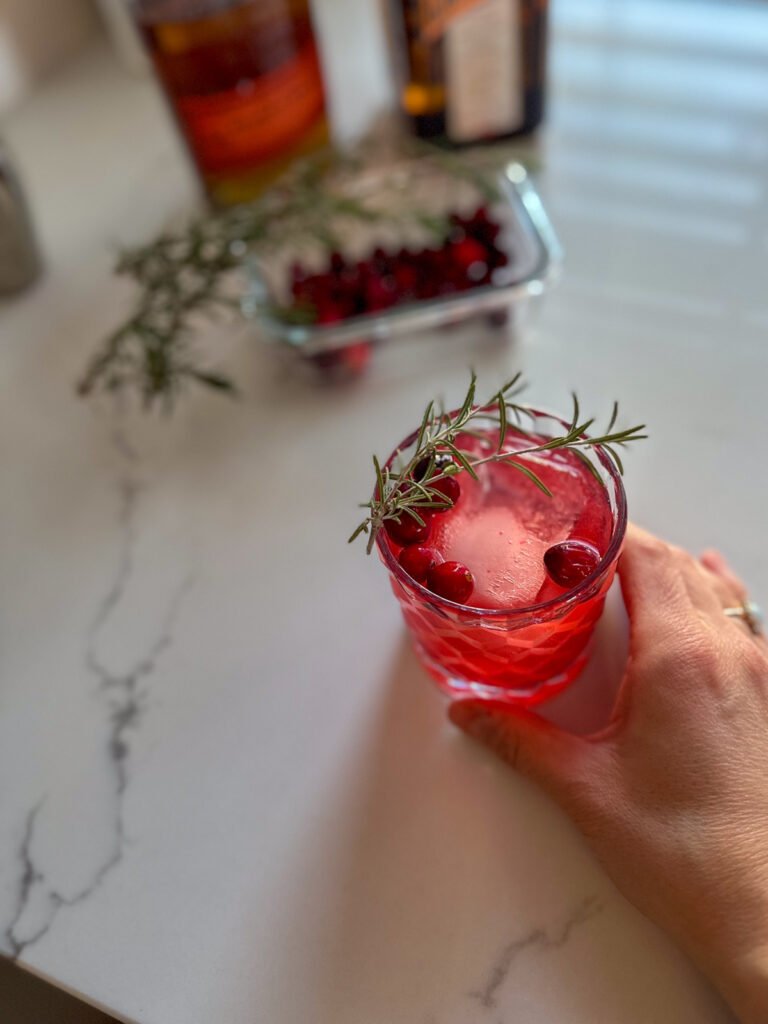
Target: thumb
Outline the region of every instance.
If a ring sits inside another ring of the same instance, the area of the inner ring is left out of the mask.
[[[600,783],[603,774],[599,747],[586,739],[566,732],[529,711],[512,707],[507,703],[491,700],[461,699],[453,702],[449,709],[449,718],[455,725],[490,749],[519,772],[535,781],[568,811],[587,806]]]

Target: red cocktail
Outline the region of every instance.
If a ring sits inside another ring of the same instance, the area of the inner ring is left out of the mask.
[[[572,681],[586,664],[589,641],[612,581],[626,526],[626,498],[614,457],[599,445],[577,444],[515,455],[568,432],[574,424],[529,408],[524,429],[505,424],[502,445],[499,425],[473,421],[471,432],[457,434],[455,444],[474,468],[475,478],[457,462],[447,475],[459,485],[453,507],[420,509],[425,528],[416,530],[418,551],[411,542],[402,545],[399,527],[378,530],[375,540],[422,662],[441,688],[452,695],[475,693],[532,705],[552,695]],[[439,576],[457,575],[444,565],[466,567],[471,575],[471,593],[465,600],[460,589],[442,588]],[[385,464],[395,480],[418,439],[414,432]],[[434,577],[419,565],[421,547],[429,550]],[[433,455],[429,470],[437,489],[441,483]],[[414,525],[406,515],[401,521]]]

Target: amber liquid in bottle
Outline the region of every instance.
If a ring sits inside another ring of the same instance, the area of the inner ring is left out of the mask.
[[[280,174],[292,160],[328,143],[328,132],[322,76],[307,0],[135,0],[135,15],[175,115],[211,201],[222,206],[252,199]]]
[[[548,0],[395,0],[394,38],[401,78],[401,107],[415,133],[423,138],[460,145],[494,140],[531,132],[545,116]]]

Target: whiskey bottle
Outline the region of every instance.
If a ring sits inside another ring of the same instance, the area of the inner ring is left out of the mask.
[[[421,137],[460,145],[490,141],[533,131],[543,118],[546,92],[547,0],[394,0],[393,38],[399,69],[401,107],[414,132]]]
[[[307,0],[133,0],[134,14],[177,121],[211,200],[224,205],[252,199],[295,159],[327,143],[328,133],[322,74]]]

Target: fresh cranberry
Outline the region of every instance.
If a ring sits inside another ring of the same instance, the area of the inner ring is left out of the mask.
[[[362,340],[349,345],[342,349],[342,354],[343,358],[342,362],[344,369],[354,376],[363,374],[369,365],[372,355],[372,346],[370,341]]]
[[[291,287],[292,293],[297,300],[314,301],[322,289],[324,285],[323,279],[318,275],[311,274],[293,280]]]
[[[474,588],[474,579],[467,567],[456,561],[448,561],[435,566],[427,573],[427,587],[436,594],[449,600],[460,604],[465,603],[470,596]]]
[[[372,346],[370,341],[355,341],[341,348],[333,348],[326,352],[318,352],[314,355],[306,356],[307,360],[318,370],[330,376],[343,378],[352,377],[359,377],[368,367],[372,354]]]
[[[338,322],[344,319],[346,312],[343,305],[332,300],[326,300],[318,303],[317,308],[317,318],[316,322],[319,324],[330,324]]]
[[[407,263],[399,265],[394,268],[393,274],[397,290],[399,297],[411,297],[416,291],[418,283],[418,272],[415,267]]]
[[[487,257],[487,250],[482,244],[475,239],[468,237],[462,241],[458,242],[451,246],[451,257],[454,263],[466,271],[471,268],[473,264],[478,263],[485,265]]]
[[[366,301],[366,309],[370,311],[376,311],[387,308],[395,303],[397,296],[395,282],[391,277],[384,276],[382,277],[374,277],[368,280],[365,293]]]
[[[337,284],[339,288],[346,292],[352,292],[357,289],[359,281],[357,270],[354,266],[345,266],[340,272],[338,276]]]
[[[563,587],[572,587],[586,579],[597,567],[600,561],[600,553],[594,546],[586,542],[575,540],[568,540],[552,546],[545,552],[544,561],[548,575],[554,582]]]
[[[390,538],[397,544],[403,546],[414,544],[423,544],[428,538],[431,531],[431,525],[427,510],[421,509],[418,513],[424,521],[424,525],[419,524],[408,512],[401,512],[399,520],[392,518],[385,521],[385,529]]]
[[[443,495],[450,501],[450,507],[455,505],[461,493],[461,488],[459,483],[453,475],[437,480],[429,486]]]
[[[322,352],[310,357],[312,363],[321,370],[345,377],[356,377],[362,375],[367,368],[372,356],[372,346],[370,341],[361,340],[337,349]]]
[[[424,583],[431,569],[442,562],[442,556],[432,548],[420,545],[411,545],[403,548],[400,553],[398,559],[400,565],[413,579],[420,583]]]
[[[433,461],[427,455],[419,461],[414,468],[413,473],[414,478],[418,481],[422,480],[428,472],[431,460],[434,464],[433,475],[437,475],[438,472],[444,472],[447,466],[453,463],[453,458],[446,452],[439,452],[435,454]]]
[[[461,492],[461,486],[454,476],[446,476],[428,485],[444,495],[450,502],[451,507],[456,504]],[[446,453],[438,453],[434,460],[432,476],[437,476],[445,471],[446,467],[453,464],[453,458]],[[418,481],[422,481],[428,472],[430,464],[430,457],[424,457],[414,467],[413,476]]]
[[[441,250],[425,249],[420,255],[420,276],[419,297],[429,298],[437,295],[446,270],[444,256]]]

